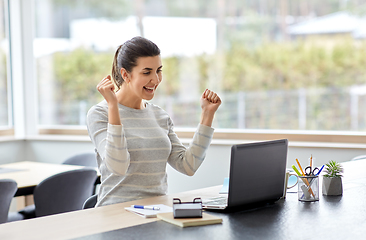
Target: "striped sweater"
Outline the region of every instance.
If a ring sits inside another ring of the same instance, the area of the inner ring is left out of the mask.
[[[166,163],[169,163],[173,168],[182,173],[187,175],[192,176],[204,160],[206,151],[210,144],[213,134],[213,128],[199,124],[197,130],[189,147],[187,148],[181,143],[173,129],[173,122],[167,113],[159,107],[150,103],[146,103],[146,109],[133,109],[119,104],[119,112],[122,125],[112,125],[108,123],[108,106],[105,100],[90,109],[87,115],[87,125],[89,135],[95,147],[99,169],[101,176],[101,183],[98,195],[98,201],[96,206],[100,206],[129,201],[166,194],[167,188],[167,184]]]

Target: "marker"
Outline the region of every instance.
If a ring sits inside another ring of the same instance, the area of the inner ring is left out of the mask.
[[[295,166],[296,165],[292,165],[293,170],[295,171],[298,176],[303,176],[301,174]]]
[[[150,206],[136,205],[131,205],[131,207],[136,208],[150,210],[160,210],[160,208],[158,207]]]

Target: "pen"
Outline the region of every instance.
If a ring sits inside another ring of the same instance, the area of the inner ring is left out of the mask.
[[[317,176],[320,174],[323,169],[325,165],[323,165],[320,169],[316,175]]]
[[[131,205],[131,207],[136,208],[150,210],[160,210],[160,208],[158,207],[150,206],[136,205]]]

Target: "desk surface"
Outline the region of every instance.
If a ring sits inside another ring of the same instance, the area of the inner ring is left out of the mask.
[[[299,239],[309,239],[315,237],[321,239],[364,239],[366,232],[366,175],[363,171],[366,167],[366,161],[356,161],[343,164],[345,171],[343,180],[344,186],[343,196],[332,197],[328,196],[320,196],[320,201],[311,203],[297,201],[297,193],[288,193],[286,199],[270,205],[228,213],[211,212],[223,218],[223,224],[186,228],[181,228],[155,219],[146,219],[124,210],[124,206],[130,206],[131,202],[49,216],[36,219],[0,224],[0,239],[70,239],[74,238],[85,239],[120,239],[123,235],[123,239],[171,239],[173,235],[175,239],[199,238],[208,239]],[[177,194],[146,199],[132,202],[137,204],[161,204],[171,205],[173,197],[179,197],[184,201],[192,200],[192,196],[205,198],[218,193],[221,186],[216,186]]]
[[[0,165],[0,168],[4,170],[10,170],[3,173],[0,172],[0,179],[12,179],[16,181],[18,186],[18,190],[16,196],[32,194],[35,186],[36,186],[43,180],[52,175],[66,171],[84,168],[83,166],[70,165],[58,164],[46,163],[25,161],[21,162]]]

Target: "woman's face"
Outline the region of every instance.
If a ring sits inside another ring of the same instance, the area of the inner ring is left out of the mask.
[[[152,57],[141,57],[137,59],[137,64],[128,75],[129,75],[130,80],[128,83],[133,93],[139,98],[147,100],[151,100],[154,96],[156,90],[158,86],[162,80],[162,64],[160,56],[156,56]]]

